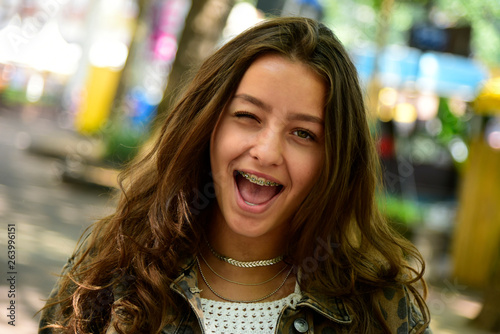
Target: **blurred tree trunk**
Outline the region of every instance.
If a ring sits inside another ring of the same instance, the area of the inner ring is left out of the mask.
[[[225,25],[230,11],[234,5],[235,0],[193,0],[192,5],[185,22],[185,27],[179,41],[177,53],[172,69],[169,76],[163,99],[158,106],[157,118],[168,111],[174,99],[176,90],[181,86],[189,74],[189,70],[197,67],[215,48]]]
[[[484,293],[483,309],[473,322],[473,326],[497,333],[500,329],[500,211],[498,205],[500,194],[500,152],[493,150],[482,138],[485,132],[481,131],[480,138],[473,139],[470,145],[470,153],[463,177],[459,198],[455,232],[453,238],[454,243],[452,253],[454,270],[453,274],[461,283],[478,289],[482,289]]]
[[[478,328],[495,333],[500,332],[500,252],[496,257],[492,270],[492,274],[485,290],[484,301],[480,314],[473,320],[473,325]]]
[[[136,22],[131,33],[130,44],[128,47],[129,51],[127,58],[122,70],[120,79],[115,96],[115,104],[114,109],[126,109],[125,102],[126,89],[130,82],[129,82],[133,68],[132,67],[136,57],[138,41],[145,38],[144,33],[146,30],[142,27],[147,19],[148,7],[151,5],[149,0],[137,0],[137,17]]]

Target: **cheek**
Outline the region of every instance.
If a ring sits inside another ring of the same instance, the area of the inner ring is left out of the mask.
[[[222,122],[219,128],[215,133],[211,141],[211,159],[215,159],[215,163],[217,164],[222,162],[227,163],[232,160],[243,154],[250,144],[252,139],[252,136],[233,125]]]
[[[223,168],[223,156],[221,156],[222,151],[221,149],[219,140],[214,135],[211,140],[210,155],[210,160],[212,177],[215,193],[217,200],[221,199],[222,190],[224,187],[225,181],[224,183],[223,173],[224,169]]]
[[[221,149],[220,145],[216,145],[211,148],[210,157],[211,167],[212,177],[215,183],[220,185],[224,162],[225,159],[223,154],[224,150],[221,150]],[[214,141],[215,144],[218,144],[218,141]]]
[[[227,131],[223,121],[220,121],[217,125],[215,129],[212,134],[210,144],[210,158],[212,166],[218,165],[221,159],[221,155],[224,151],[224,148],[227,135],[226,136]]]
[[[304,161],[304,164],[296,164],[294,170],[295,179],[300,188],[300,192],[304,192],[307,194],[312,189],[314,185],[317,181],[320,175],[324,160],[322,154],[318,152],[317,154],[307,156],[297,161]]]
[[[236,150],[238,146],[237,142],[232,134],[233,133],[229,127],[224,124],[220,124],[220,126],[212,136],[211,140],[210,159],[212,170],[214,180],[219,180],[219,178],[223,173],[227,171],[232,160],[234,160],[237,154]]]

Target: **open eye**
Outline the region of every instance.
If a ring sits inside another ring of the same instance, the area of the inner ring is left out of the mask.
[[[298,137],[303,139],[310,140],[315,140],[315,136],[307,130],[299,129],[292,132],[292,133]]]

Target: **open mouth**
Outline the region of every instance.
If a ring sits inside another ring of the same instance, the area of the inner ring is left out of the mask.
[[[235,171],[234,175],[237,187],[243,200],[247,205],[254,206],[261,205],[267,203],[281,192],[284,187],[280,184],[255,175],[240,171]]]

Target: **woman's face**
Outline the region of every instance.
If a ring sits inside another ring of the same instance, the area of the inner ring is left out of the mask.
[[[283,236],[287,225],[290,220],[317,180],[324,162],[324,109],[326,88],[321,78],[302,62],[293,62],[277,55],[265,55],[254,61],[244,75],[232,99],[223,112],[211,137],[210,158],[217,199],[216,222],[236,234],[251,237],[267,235]]]

